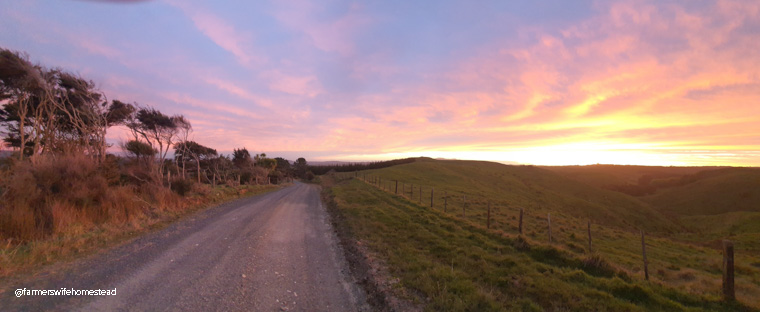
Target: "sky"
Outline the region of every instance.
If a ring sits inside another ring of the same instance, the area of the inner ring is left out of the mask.
[[[543,165],[623,164],[700,166],[707,165],[760,166],[760,1],[526,1],[304,1],[140,1],[12,0],[0,2],[0,47],[27,52],[32,60],[49,67],[62,67],[92,79],[109,98],[152,106],[167,114],[182,114],[192,122],[194,140],[226,154],[242,146],[253,152],[294,159],[300,156],[312,161],[367,161],[422,156]],[[123,129],[111,128],[108,142],[117,143],[128,138]]]

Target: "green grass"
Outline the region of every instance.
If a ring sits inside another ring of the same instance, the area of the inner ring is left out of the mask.
[[[704,215],[713,215],[730,212],[743,211],[749,211],[760,212],[760,168],[727,168],[723,169],[708,171],[696,176],[696,181],[680,186],[660,190],[654,195],[645,197],[644,200],[659,210],[675,214],[687,216]]]
[[[520,238],[516,235],[499,230],[488,230],[474,220],[464,220],[454,215],[411,202],[405,198],[393,195],[356,179],[347,179],[326,190],[334,197],[337,210],[344,218],[355,238],[386,262],[391,275],[400,279],[399,285],[410,295],[408,299],[424,304],[426,311],[570,310],[585,311],[712,310],[739,310],[746,308],[738,304],[723,304],[716,295],[693,294],[655,282],[647,282],[608,262],[604,251],[599,251],[595,257],[571,252],[560,243],[550,245],[530,237]]]
[[[597,187],[603,187],[611,185],[632,184],[638,184],[641,177],[645,175],[649,175],[654,179],[664,179],[684,176],[697,173],[701,171],[716,169],[720,167],[669,167],[647,166],[619,165],[590,165],[588,166],[544,166],[544,168],[558,173],[569,178]]]
[[[362,171],[363,174],[380,177],[384,181],[399,180],[399,190],[405,187],[407,197],[410,183],[414,185],[414,200],[419,201],[419,184],[423,185],[423,202],[429,204],[431,186],[437,190],[434,194],[436,205],[442,206],[444,190],[449,197],[448,202],[452,209],[461,209],[463,202],[462,196],[466,196],[467,204],[475,213],[467,217],[475,220],[484,218],[487,203],[491,202],[496,214],[513,216],[522,208],[545,219],[547,212],[557,216],[569,216],[590,219],[596,223],[632,229],[643,228],[649,231],[674,231],[679,229],[678,225],[638,199],[624,194],[591,186],[568,178],[544,168],[532,166],[509,166],[491,162],[440,160],[428,160],[376,170]]]
[[[740,302],[760,309],[760,265],[758,216],[753,213],[709,216],[666,216],[641,199],[580,182],[541,167],[525,166],[509,166],[486,162],[424,160],[388,168],[358,172],[358,177],[381,177],[381,183],[371,187],[358,181],[346,182],[334,188],[335,194],[347,207],[357,205],[367,213],[383,215],[363,216],[374,223],[362,227],[365,237],[390,235],[403,236],[413,232],[430,232],[446,240],[464,237],[470,239],[467,232],[482,233],[494,236],[497,241],[488,245],[499,252],[511,249],[518,231],[519,208],[524,208],[524,237],[532,245],[548,244],[547,213],[551,213],[553,245],[549,248],[559,250],[561,258],[551,252],[519,251],[536,271],[558,267],[568,270],[580,270],[594,279],[604,278],[578,268],[578,261],[588,258],[586,226],[589,219],[592,223],[594,252],[618,273],[616,278],[645,288],[647,296],[658,305],[653,309],[670,309],[660,304],[672,301],[687,308],[691,305],[670,297],[682,298],[703,308],[715,303],[720,298],[722,256],[719,240],[726,238],[734,240],[736,248],[736,290]],[[646,230],[650,278],[652,286],[644,281],[639,228]],[[372,248],[386,258],[402,252],[407,257],[429,257],[425,254],[407,255],[410,250],[400,249],[390,241]],[[391,213],[398,219],[396,210],[402,210],[406,215],[401,223],[386,221]],[[473,250],[456,247],[465,256],[490,250],[482,247]],[[486,230],[487,202],[491,203],[491,230]],[[467,196],[466,217],[462,217],[462,195]],[[429,208],[431,187],[435,187],[433,208]],[[409,183],[414,183],[414,195],[409,199]],[[544,309],[555,309],[539,301],[533,301]],[[353,177],[353,173],[344,173],[337,176],[342,179]],[[399,195],[395,195],[395,180],[399,180]],[[423,185],[423,198],[419,199],[419,184]],[[447,208],[444,214],[444,190],[447,197]],[[583,309],[584,305],[568,305],[574,309]],[[477,272],[467,278],[479,279]],[[618,299],[610,289],[605,292]],[[683,172],[693,173],[695,169],[689,168]],[[356,223],[366,222],[357,216]],[[672,298],[663,301],[658,296]],[[431,292],[423,291],[429,298]]]

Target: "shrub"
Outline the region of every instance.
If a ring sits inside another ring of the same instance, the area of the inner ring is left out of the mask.
[[[10,171],[10,178],[5,182],[3,200],[7,206],[3,207],[0,213],[1,234],[26,240],[42,237],[53,233],[56,224],[53,211],[53,207],[71,206],[78,207],[80,217],[102,222],[108,215],[101,210],[101,204],[106,201],[108,182],[104,177],[99,166],[86,157],[80,156],[64,156],[57,158],[40,158],[33,164],[29,162],[18,162]]]
[[[530,250],[530,243],[521,235],[520,234],[513,242],[513,247],[517,250],[522,251],[526,251]]]
[[[184,179],[178,178],[180,179],[175,179],[171,181],[171,190],[182,196],[184,196],[189,192],[192,190],[194,182],[192,179]]]
[[[598,254],[594,254],[586,258],[582,261],[584,271],[591,275],[599,277],[612,277],[615,275],[616,271],[607,261]]]

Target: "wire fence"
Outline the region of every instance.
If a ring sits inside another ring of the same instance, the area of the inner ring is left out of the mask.
[[[455,191],[439,189],[421,184],[395,179],[384,179],[380,176],[357,172],[336,174],[339,179],[357,179],[386,192],[403,198],[422,207],[433,209],[439,209],[443,212],[462,219],[487,230],[497,230],[520,235],[531,234],[535,237],[543,231],[549,244],[557,244],[557,237],[552,235],[552,212],[547,212],[546,216],[528,215],[525,208],[511,205],[503,199],[495,200],[462,191]],[[735,284],[734,247],[733,242],[723,239],[722,296],[727,301],[735,300]],[[647,247],[653,247],[647,240],[645,230],[640,230],[641,244],[641,263],[643,267],[643,277],[647,282],[650,278],[649,269],[649,261],[647,257]],[[591,220],[587,220],[585,226],[585,244],[582,248],[589,254],[595,252],[593,235],[595,231],[604,227],[592,224]],[[557,215],[554,215],[555,225],[557,221]]]

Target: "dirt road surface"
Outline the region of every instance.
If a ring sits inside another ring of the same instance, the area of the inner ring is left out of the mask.
[[[13,285],[4,284],[5,289],[0,297],[0,310],[72,310],[95,311],[133,310],[192,311],[367,311],[366,296],[352,279],[320,199],[318,186],[297,183],[279,191],[227,203],[180,220],[163,230],[146,235],[115,248],[72,263],[54,266],[35,276]],[[15,289],[64,289],[116,289],[116,296],[14,296]]]

